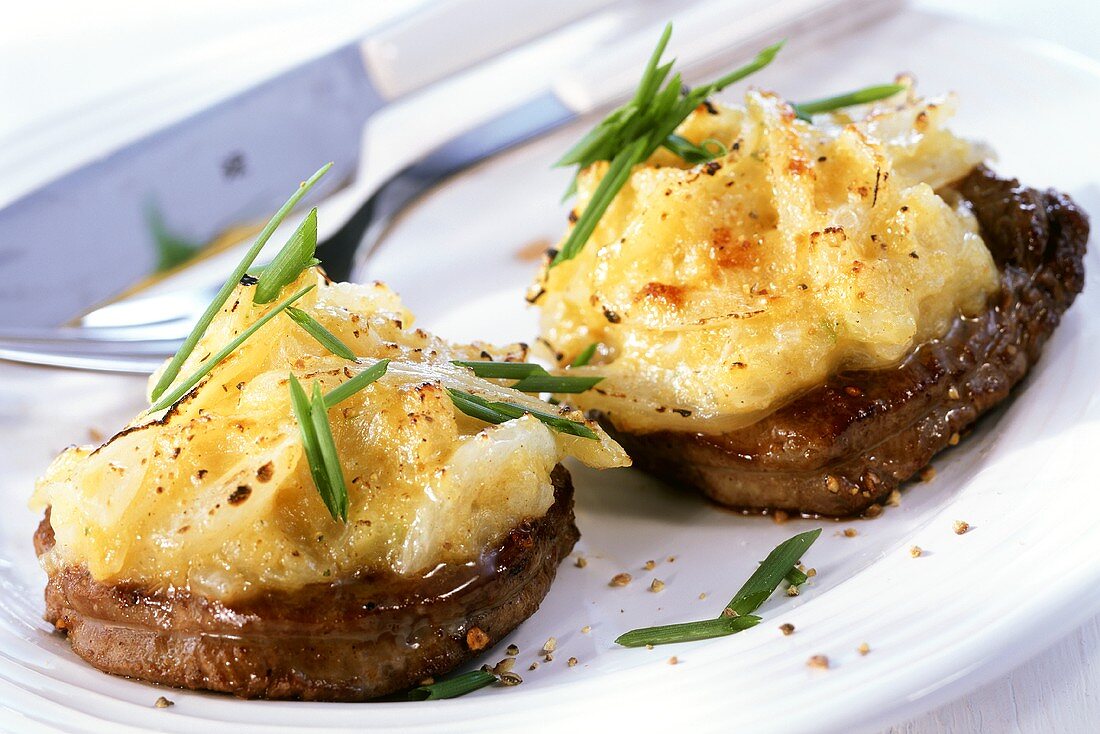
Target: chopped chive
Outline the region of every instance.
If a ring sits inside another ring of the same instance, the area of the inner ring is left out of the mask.
[[[287,314],[319,343],[333,354],[342,358],[354,361],[358,358],[353,351],[335,335],[306,312],[296,308],[287,308]]]
[[[314,256],[317,244],[317,209],[313,208],[288,240],[286,244],[269,264],[261,271],[253,295],[253,303],[268,303],[275,300],[283,288],[295,281],[304,270],[315,262]]]
[[[785,577],[785,580],[792,586],[799,586],[805,583],[809,579],[808,575],[800,570],[796,567],[792,567]]]
[[[531,415],[543,423],[560,432],[589,439],[597,439],[598,437],[592,430],[582,423],[548,413],[511,403],[505,402],[492,402],[490,406],[511,418],[520,418],[527,414]]]
[[[303,288],[278,304],[266,313],[213,356],[204,361],[192,375],[178,384],[170,393],[164,394],[149,408],[149,412],[156,412],[172,405],[181,398],[218,364],[238,348],[251,336],[270,320],[315,287],[311,285]]]
[[[793,108],[799,118],[809,122],[813,114],[821,113],[856,105],[869,103],[890,97],[906,89],[906,85],[898,84],[881,84],[867,87],[839,95],[803,103],[794,104]]]
[[[332,407],[350,397],[374,382],[386,373],[390,360],[382,359],[332,390],[324,396],[326,406]]]
[[[595,376],[585,377],[561,376],[550,375],[541,365],[532,363],[478,361],[453,361],[452,364],[470,368],[478,378],[493,379],[518,379],[511,387],[522,392],[535,393],[547,392],[556,393],[580,393],[590,388],[604,378]]]
[[[597,186],[596,190],[578,220],[570,231],[569,235],[551,262],[551,267],[575,257],[583,247],[606,211],[628,179],[634,167],[644,161],[648,143],[647,139],[643,138],[635,142],[615,155],[608,170]]]
[[[750,614],[762,605],[800,560],[802,556],[820,535],[820,528],[794,536],[777,546],[758,567],[729,603],[726,608],[741,616]]]
[[[573,367],[581,367],[586,366],[590,363],[596,352],[598,347],[598,342],[593,342],[584,349],[573,361],[570,366]]]
[[[166,367],[151,392],[151,398],[159,404],[158,400],[177,377],[182,366],[215,317],[275,230],[297,203],[332,166],[331,161],[320,169],[301,185],[267,224],[209,305],[179,349]]]
[[[349,502],[348,493],[327,412],[328,408],[318,383],[314,383],[313,394],[310,403],[310,417],[327,483],[327,490],[320,493],[333,518],[347,523]]]
[[[615,643],[627,647],[636,647],[694,641],[725,636],[753,627],[761,621],[760,617],[750,615],[725,617],[698,621],[644,628],[632,630],[616,638]]]
[[[513,419],[490,407],[486,401],[477,402],[473,400],[474,396],[464,392],[448,388],[448,393],[454,405],[464,414],[491,424],[499,424]]]
[[[557,431],[589,439],[597,439],[598,435],[582,423],[537,410],[507,402],[488,401],[478,396],[459,390],[448,388],[448,393],[456,407],[466,414],[492,424],[499,424],[529,414]]]
[[[417,686],[408,693],[409,700],[434,700],[455,698],[473,692],[497,682],[497,677],[493,674],[483,670],[476,670],[457,675],[445,680],[428,685]]]
[[[708,162],[718,157],[728,155],[728,150],[724,144],[712,138],[704,140],[698,144],[692,142],[678,135],[673,134],[667,137],[662,146],[688,163],[697,164]]]
[[[309,399],[297,378],[291,373],[289,377],[289,384],[292,408],[300,430],[309,469],[316,489],[335,520],[338,513],[338,504],[326,470],[322,453],[312,418],[312,407]]]
[[[586,377],[543,375],[536,374],[524,378],[509,387],[513,389],[529,393],[580,393],[589,389],[605,378],[598,376]]]
[[[755,626],[762,619],[752,614],[774,591],[785,578],[794,586],[804,583],[807,577],[795,567],[802,555],[813,543],[821,533],[821,528],[792,537],[775,548],[761,564],[717,618],[698,621],[631,630],[615,640],[617,644],[630,647],[692,641],[724,636]]]
[[[548,374],[542,366],[534,363],[520,362],[470,361],[452,361],[453,364],[471,369],[477,377],[484,378],[522,379],[535,374]]]

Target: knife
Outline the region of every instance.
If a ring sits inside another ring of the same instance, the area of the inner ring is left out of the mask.
[[[335,161],[334,168],[310,198],[317,202],[350,182],[360,167],[360,145],[367,120],[389,104],[468,67],[612,4],[612,0],[558,0],[554,13],[532,13],[530,3],[507,0],[450,0],[403,18],[359,40],[295,68],[212,107],[91,162],[10,202],[0,214],[0,327],[46,327],[64,325],[94,307],[187,262],[214,243],[234,244],[242,225],[264,218],[286,198],[286,186],[325,161]],[[489,20],[508,24],[490,35],[483,32]]]

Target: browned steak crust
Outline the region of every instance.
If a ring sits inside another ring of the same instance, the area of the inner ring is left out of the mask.
[[[515,528],[501,544],[478,563],[443,567],[422,578],[367,576],[341,583],[314,585],[292,593],[262,593],[239,602],[222,603],[180,590],[153,591],[134,585],[115,585],[94,581],[84,567],[68,567],[50,577],[46,591],[46,619],[67,634],[75,652],[100,670],[174,686],[221,691],[252,698],[358,701],[392,693],[447,672],[506,635],[535,612],[547,592],[562,558],[570,552],[579,535],[574,523],[572,485],[568,472],[560,465],[552,472],[556,500],[545,516]],[[48,511],[34,538],[39,555],[54,544]]]
[[[751,426],[716,436],[670,431],[641,434],[621,432],[605,417],[602,421],[639,467],[678,485],[693,486],[721,504],[741,509],[767,509],[845,517],[869,510],[953,441],[983,413],[1005,399],[1039,357],[1041,349],[1084,284],[1083,260],[1088,236],[1088,219],[1069,197],[1054,191],[1038,192],[979,167],[956,186],[958,193],[972,205],[1001,274],[1001,289],[978,318],[958,318],[946,336],[920,346],[897,368],[841,373]]]

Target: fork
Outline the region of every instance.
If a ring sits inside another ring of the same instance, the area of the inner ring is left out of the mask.
[[[335,233],[318,244],[326,273],[335,281],[348,280],[354,267],[371,258],[392,221],[420,196],[444,180],[478,162],[530,140],[578,116],[549,91],[446,142],[384,180]],[[6,329],[0,332],[0,359],[51,366],[126,373],[149,373],[176,351],[191,328],[193,318],[213,297],[217,287],[195,287],[184,291],[128,301],[103,309],[123,309],[165,315],[139,324],[106,325],[50,328]]]
[[[614,43],[598,57],[572,69],[545,92],[446,141],[370,188],[370,195],[333,235],[318,243],[326,272],[335,280],[345,280],[375,252],[393,220],[424,193],[447,178],[502,151],[528,141],[626,95],[633,89],[641,62],[648,57],[662,22]],[[79,327],[0,331],[0,360],[115,372],[149,373],[175,351],[191,328],[192,321],[214,295],[215,287],[205,286],[111,304],[88,316]],[[822,39],[895,11],[903,0],[794,0],[785,4],[745,4],[738,14],[715,10],[716,3],[706,2],[677,18],[677,36],[691,43],[676,49],[680,65],[688,68],[755,48],[791,32]]]

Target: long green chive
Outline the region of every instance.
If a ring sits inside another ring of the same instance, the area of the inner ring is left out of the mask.
[[[427,700],[449,699],[464,695],[488,686],[496,682],[497,678],[494,674],[481,670],[476,670],[454,676],[448,679],[428,685],[420,686],[411,690],[408,695],[409,699],[418,701]]]
[[[332,407],[345,400],[379,379],[386,373],[390,360],[384,358],[327,393],[324,398],[327,406]]]
[[[327,492],[322,492],[322,497],[333,518],[347,523],[349,503],[348,491],[344,480],[343,473],[327,413],[328,407],[318,383],[314,383],[313,394],[310,403],[310,417],[327,481]]]
[[[315,258],[317,242],[317,209],[313,208],[305,218],[273,260],[261,271],[253,293],[253,301],[260,304],[275,301],[282,289],[296,280],[304,269],[318,263]]]
[[[614,641],[618,644],[629,647],[693,641],[728,635],[755,626],[761,618],[752,614],[774,591],[785,577],[794,586],[805,582],[807,576],[797,569],[796,565],[803,554],[821,534],[821,528],[794,536],[777,546],[759,566],[717,618],[691,622],[638,629],[625,633]]]
[[[149,412],[156,412],[172,405],[181,398],[218,364],[238,348],[253,334],[274,317],[315,287],[311,285],[303,288],[274,307],[266,313],[213,356],[205,360],[192,375],[178,384],[170,393],[164,394],[149,408]]]
[[[479,361],[453,361],[452,364],[470,368],[477,377],[488,379],[518,379],[511,387],[522,392],[535,393],[547,392],[554,393],[579,393],[589,389],[604,378],[596,376],[580,377],[551,375],[540,365],[533,363]]]
[[[856,105],[869,103],[890,97],[906,89],[906,85],[898,84],[881,84],[867,87],[839,95],[803,103],[799,103],[792,105],[799,118],[809,122],[813,114],[821,113]]]
[[[590,363],[596,352],[598,347],[598,342],[593,342],[580,353],[573,361],[570,366],[573,367],[581,367],[586,366]]]
[[[544,368],[535,363],[519,362],[471,361],[455,360],[453,364],[471,369],[477,377],[483,378],[520,379],[536,374],[547,374]]]
[[[524,378],[509,387],[513,389],[528,393],[580,393],[589,389],[604,379],[600,376],[587,377],[544,375],[535,374]]]
[[[646,139],[640,139],[615,155],[608,170],[597,186],[596,190],[564,243],[551,262],[551,266],[575,257],[587,242],[605,212],[628,179],[634,167],[645,161],[648,144]]]
[[[176,379],[183,364],[190,355],[209,326],[277,227],[298,202],[332,166],[331,162],[324,166],[300,186],[268,223],[219,291],[163,372],[151,392],[152,399],[156,401]]]
[[[339,505],[326,470],[324,460],[312,418],[312,407],[309,399],[297,378],[290,373],[289,382],[292,408],[299,427],[308,465],[315,487],[334,519],[338,517]]]
[[[627,647],[636,647],[694,641],[725,636],[753,627],[761,621],[760,617],[750,615],[725,617],[677,624],[634,629],[616,638],[615,643]]]
[[[487,401],[475,401],[473,395],[457,390],[448,388],[448,393],[455,407],[465,414],[491,424],[500,424],[512,419],[511,417],[491,408]]]
[[[295,308],[287,308],[287,314],[319,343],[333,354],[342,358],[354,361],[358,358],[353,351],[335,335],[306,312]]]
[[[822,533],[820,528],[794,536],[777,546],[758,567],[729,603],[726,608],[738,615],[744,616],[752,613],[763,604],[796,565],[806,551]]]
[[[582,423],[526,407],[506,402],[490,401],[470,393],[455,389],[447,388],[452,401],[459,410],[468,415],[493,424],[499,424],[529,414],[550,427],[560,432],[591,439],[597,439],[598,435]]]

